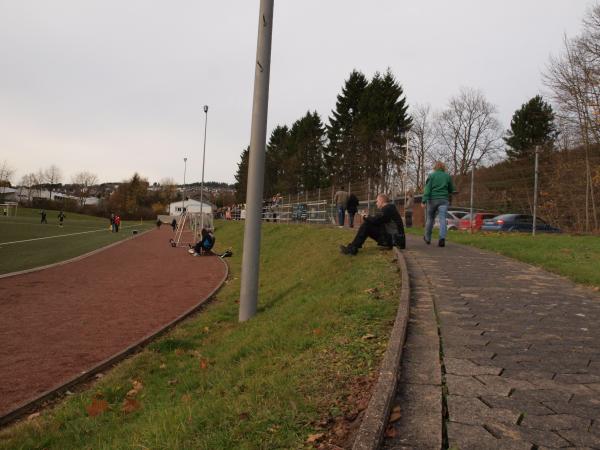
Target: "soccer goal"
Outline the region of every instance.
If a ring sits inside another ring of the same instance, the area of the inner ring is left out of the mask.
[[[4,217],[7,216],[15,216],[17,215],[18,207],[18,203],[16,202],[3,202],[5,203],[0,203],[0,216]]]

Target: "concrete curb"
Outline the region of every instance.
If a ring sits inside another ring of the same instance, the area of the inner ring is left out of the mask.
[[[98,253],[136,238],[155,230],[152,228],[142,232],[113,243],[107,245],[75,257],[69,259],[46,265],[20,271],[3,274],[0,274],[0,279],[21,275],[35,272],[67,264],[81,260]]]
[[[33,411],[39,407],[45,402],[53,399],[70,388],[91,379],[94,375],[110,367],[141,349],[153,340],[166,332],[183,320],[197,311],[220,290],[229,275],[229,266],[222,258],[215,256],[225,265],[225,272],[223,277],[217,286],[204,298],[197,304],[167,324],[147,335],[118,353],[102,361],[93,367],[45,392],[37,397],[23,403],[5,415],[0,417],[0,427],[14,421],[28,413]],[[124,241],[119,241],[117,244]]]
[[[395,395],[402,357],[403,346],[405,342],[410,306],[410,284],[407,264],[404,256],[400,250],[394,246],[394,250],[398,265],[401,270],[401,276],[402,282],[399,305],[395,321],[390,338],[379,372],[378,380],[352,447],[353,450],[374,450],[380,447],[385,431],[392,401]]]

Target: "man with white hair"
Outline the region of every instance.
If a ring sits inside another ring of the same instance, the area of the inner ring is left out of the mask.
[[[346,246],[340,246],[340,250],[342,254],[351,255],[356,255],[368,237],[374,239],[378,245],[390,248],[397,246],[401,249],[405,248],[405,243],[406,239],[402,219],[393,203],[391,203],[387,195],[383,194],[378,194],[376,201],[376,205],[379,210],[376,215],[363,217],[363,222],[358,230],[354,240]]]

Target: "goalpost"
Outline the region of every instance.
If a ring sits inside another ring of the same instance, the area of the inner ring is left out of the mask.
[[[15,216],[17,215],[18,207],[18,203],[16,202],[3,202],[5,203],[0,203],[0,216]]]

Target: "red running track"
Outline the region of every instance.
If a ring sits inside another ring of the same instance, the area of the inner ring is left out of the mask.
[[[169,227],[163,227],[74,262],[30,273],[0,279],[0,418],[17,407],[66,382],[159,330],[192,308],[206,300],[223,282],[227,272],[225,263],[219,257],[191,257],[184,248],[172,248],[167,241],[174,235]]]

